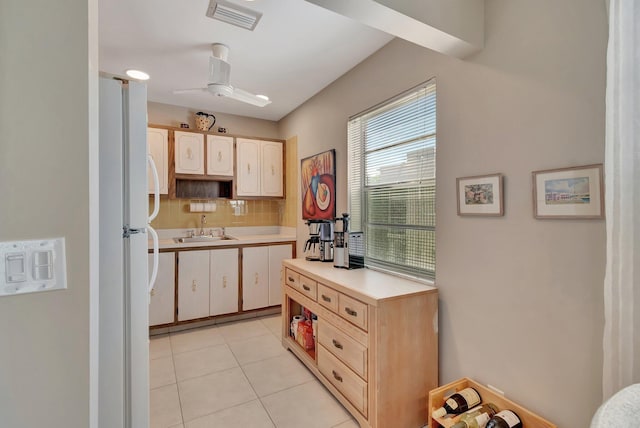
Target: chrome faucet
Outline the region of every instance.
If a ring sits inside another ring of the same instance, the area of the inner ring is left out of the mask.
[[[205,234],[204,230],[204,226],[206,223],[206,216],[202,214],[201,219],[200,236],[204,236]]]

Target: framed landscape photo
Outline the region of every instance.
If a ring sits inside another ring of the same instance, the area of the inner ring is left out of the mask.
[[[503,174],[491,174],[479,176],[457,178],[457,213],[461,216],[504,216],[503,201]]]
[[[603,171],[602,164],[590,165],[532,172],[534,212],[534,218],[577,219],[600,219],[604,217]]]

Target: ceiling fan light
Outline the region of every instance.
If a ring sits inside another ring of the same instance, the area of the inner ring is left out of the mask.
[[[149,80],[150,77],[149,74],[143,71],[134,69],[129,69],[125,71],[126,75],[131,78],[144,81]]]

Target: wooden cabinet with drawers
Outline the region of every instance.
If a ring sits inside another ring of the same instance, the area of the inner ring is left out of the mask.
[[[298,259],[283,261],[283,345],[295,354],[351,413],[361,426],[381,428],[390,426],[419,427],[427,424],[428,416],[425,404],[430,390],[438,385],[438,349],[437,288],[366,269],[351,270],[337,269],[330,265]],[[318,318],[314,349],[303,349],[292,336],[290,325],[293,316],[301,314],[303,306]]]

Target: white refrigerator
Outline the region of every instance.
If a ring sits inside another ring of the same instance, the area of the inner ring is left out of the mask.
[[[153,271],[157,271],[157,237],[149,224],[148,205],[147,163],[151,162],[147,148],[147,113],[146,85],[137,82],[101,77],[99,91],[99,120],[100,138],[99,159],[100,202],[99,257],[100,262],[99,327],[99,427],[145,428],[149,426],[149,355],[148,316],[149,294],[155,275],[148,279],[148,238],[153,238],[156,257]],[[153,216],[157,214],[157,193]]]

